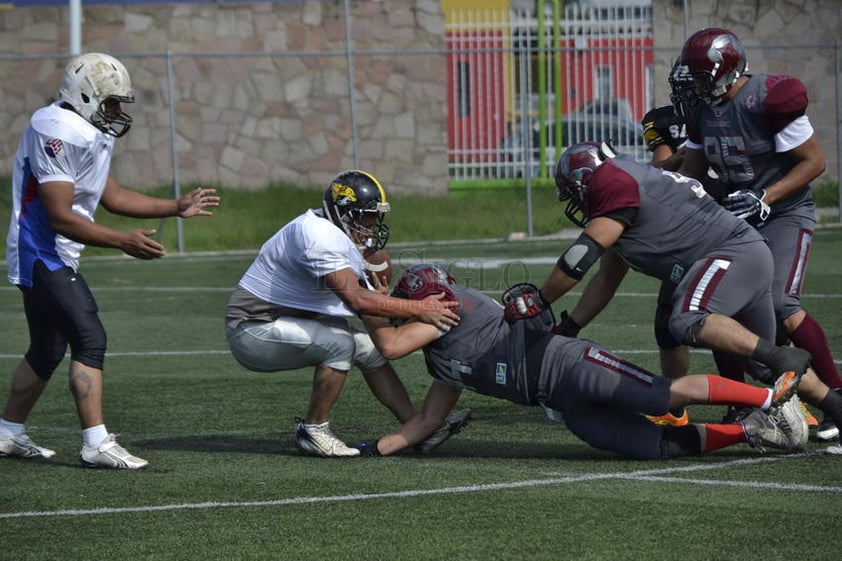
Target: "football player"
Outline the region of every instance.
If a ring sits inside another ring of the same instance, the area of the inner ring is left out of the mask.
[[[220,204],[214,189],[197,188],[177,200],[157,199],[121,187],[108,172],[116,139],[127,134],[133,122],[122,106],[135,101],[129,75],[121,61],[104,53],[85,53],[73,59],[66,66],[57,101],[36,111],[24,132],[15,157],[12,182],[12,213],[7,245],[8,280],[21,290],[30,336],[30,347],[16,369],[0,423],[0,455],[30,458],[50,458],[56,452],[34,443],[27,435],[23,424],[70,346],[69,382],[82,428],[81,463],[86,466],[138,470],[148,462],[127,452],[106,429],[103,417],[103,364],[106,348],[106,334],[98,316],[97,304],[78,268],[80,255],[86,245],[119,249],[131,257],[148,260],[164,257],[164,246],[153,240],[154,230],[119,231],[94,223],[94,212],[100,204],[110,212],[132,217],[211,216],[207,208]]]
[[[813,367],[821,379],[838,394],[842,395],[842,383],[822,326],[802,308],[800,296],[816,221],[810,183],[825,170],[825,158],[806,112],[808,101],[805,85],[795,77],[779,74],[748,74],[744,46],[737,36],[726,29],[713,27],[696,31],[684,44],[680,59],[683,69],[693,82],[693,95],[688,96],[685,111],[688,139],[680,172],[691,177],[700,178],[711,165],[729,191],[722,203],[725,208],[760,231],[767,240],[774,259],[773,296],[776,318],[793,344],[810,352]],[[816,431],[818,439],[829,440],[839,436],[838,424],[826,416]]]
[[[445,269],[431,264],[419,264],[401,273],[393,294],[412,301],[445,291],[447,299],[459,301],[460,324],[446,331],[431,326],[412,321],[398,326],[382,319],[363,316],[374,341],[386,357],[395,359],[422,348],[429,375],[435,378],[420,412],[391,434],[357,446],[367,457],[394,454],[426,438],[454,407],[463,389],[529,406],[540,406],[561,414],[567,427],[588,445],[636,459],[661,459],[693,455],[744,442],[758,448],[768,447],[795,450],[805,446],[808,429],[796,399],[790,399],[798,384],[798,377],[791,372],[779,378],[774,390],[738,383],[712,375],[690,375],[674,381],[655,375],[610,353],[593,342],[552,333],[553,318],[547,307],[530,316],[519,304],[537,310],[539,299],[536,286],[518,285],[504,295],[505,308],[485,294],[457,283]],[[654,425],[642,413],[654,415],[692,403],[735,403],[758,408],[738,425],[699,424],[679,427]]]
[[[414,318],[440,329],[447,329],[459,320],[451,309],[456,304],[435,297],[411,303],[384,295],[369,284],[361,251],[365,249],[382,249],[391,234],[383,219],[390,208],[383,186],[372,174],[361,170],[350,170],[341,173],[332,180],[324,195],[321,208],[308,210],[282,227],[265,243],[229,298],[226,320],[226,335],[233,357],[248,370],[263,372],[289,371],[309,366],[314,367],[313,386],[306,416],[298,421],[295,444],[302,453],[322,457],[357,456],[359,451],[344,444],[330,428],[329,416],[345,382],[347,372],[356,364],[374,394],[402,423],[417,412],[392,367],[376,349],[366,333],[350,325],[348,319],[363,313],[397,319]],[[453,432],[452,424],[464,424],[470,416],[467,410],[443,424],[442,429],[421,447],[428,453]]]
[[[567,202],[565,213],[571,221],[585,228],[578,238],[564,251],[540,291],[547,306],[571,290],[598,260],[600,267],[586,286],[570,317],[577,325],[584,325],[606,307],[629,268],[677,286],[672,295],[668,328],[671,335],[685,346],[702,347],[740,357],[746,370],[757,380],[768,385],[784,371],[793,370],[810,378],[801,397],[805,402],[819,407],[834,420],[842,420],[842,395],[833,392],[809,369],[810,353],[798,347],[775,346],[776,326],[772,291],[773,257],[764,237],[747,223],[718,205],[696,180],[615,154],[609,145],[589,142],[573,145],[563,152],[556,167],[555,178],[559,199]],[[559,329],[566,332],[568,327],[562,322]]]
[[[687,139],[684,115],[685,100],[693,83],[680,66],[680,60],[676,60],[669,78],[671,104],[657,107],[647,112],[642,121],[644,139],[652,155],[652,163],[658,167],[673,171],[677,170],[683,161],[684,147]],[[654,328],[655,337],[659,350],[661,374],[670,378],[676,378],[688,374],[690,361],[689,349],[669,333],[668,324],[670,314],[672,294],[676,284],[668,281],[661,283],[657,300]],[[729,378],[744,381],[741,363],[724,353],[713,352],[719,373]],[[710,168],[701,181],[706,192],[719,201],[724,196],[723,186]],[[689,423],[689,418],[686,409],[682,408],[651,420],[656,423],[680,426]],[[739,410],[730,407],[723,421],[734,422],[738,418]]]

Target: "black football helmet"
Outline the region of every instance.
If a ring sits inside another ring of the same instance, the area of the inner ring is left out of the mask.
[[[681,53],[680,61],[687,69],[694,82],[695,93],[708,104],[715,105],[723,101],[726,94],[738,79],[747,69],[745,50],[740,40],[735,34],[724,28],[712,27],[697,31],[686,40]]]
[[[559,201],[568,201],[564,213],[572,222],[580,227],[584,227],[588,220],[585,208],[585,197],[588,183],[593,172],[607,160],[617,155],[609,143],[583,142],[568,147],[562,154],[556,166],[555,173],[555,180]]]
[[[415,300],[421,300],[431,295],[445,293],[444,300],[457,301],[452,287],[456,284],[452,275],[445,268],[429,263],[421,263],[404,270],[399,277],[392,293],[393,297]]]
[[[335,177],[326,191],[323,201],[323,209],[327,218],[340,228],[357,244],[365,248],[382,249],[386,244],[390,235],[390,229],[383,221],[385,213],[391,210],[385,192],[379,181],[370,173],[360,170],[348,170]],[[371,226],[362,224],[363,216],[376,213],[376,221]]]

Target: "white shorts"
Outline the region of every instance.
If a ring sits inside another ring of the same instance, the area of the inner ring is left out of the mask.
[[[349,371],[352,365],[356,365],[365,373],[375,370],[387,362],[378,351],[367,333],[351,326],[346,319],[329,316],[318,316],[311,319],[283,317],[271,322],[243,322],[234,329],[226,328],[226,334],[231,352],[236,360],[246,368],[254,371],[269,372],[298,369],[309,366],[324,365],[339,371]]]

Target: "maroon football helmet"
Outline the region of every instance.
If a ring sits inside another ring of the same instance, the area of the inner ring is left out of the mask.
[[[617,155],[608,143],[584,142],[569,147],[563,152],[556,166],[555,173],[555,180],[559,201],[567,201],[565,215],[575,224],[581,227],[585,226],[588,220],[585,210],[585,197],[588,183],[593,172],[607,160]]]
[[[444,300],[457,301],[452,288],[456,283],[452,275],[445,268],[429,263],[421,263],[404,270],[401,274],[392,293],[393,297],[415,300],[421,300],[429,296],[445,292]]]
[[[682,65],[686,67],[693,80],[696,94],[708,104],[717,104],[723,101],[725,95],[747,68],[745,50],[739,38],[733,33],[723,28],[712,27],[703,29],[690,36],[684,44],[680,59]]]

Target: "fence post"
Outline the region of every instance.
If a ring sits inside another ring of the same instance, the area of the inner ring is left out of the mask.
[[[167,84],[167,92],[170,127],[170,136],[171,154],[173,169],[173,198],[178,199],[181,197],[181,191],[179,165],[177,146],[176,125],[176,116],[174,94],[175,89],[173,84],[172,51],[166,51],[166,58]],[[178,253],[182,255],[185,251],[185,246],[183,232],[183,219],[177,215],[176,220]]]

